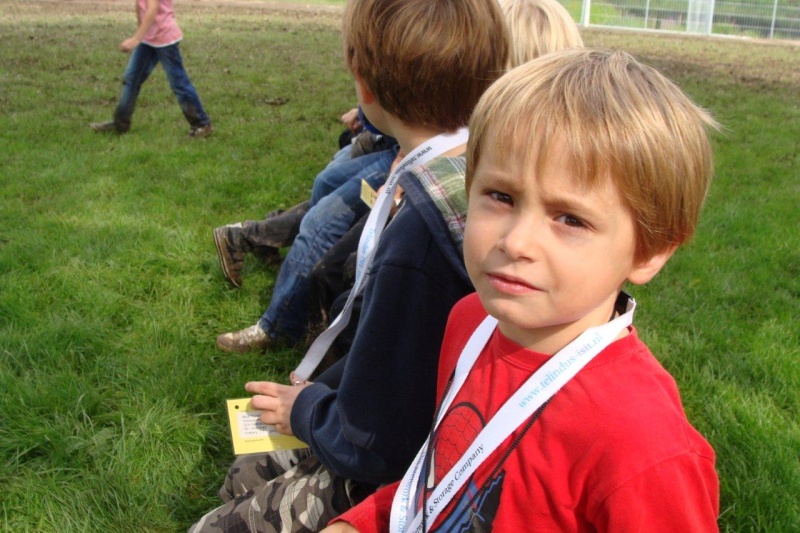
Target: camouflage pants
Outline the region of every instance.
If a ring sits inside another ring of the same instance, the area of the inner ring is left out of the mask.
[[[375,490],[375,486],[360,483],[337,476],[324,467],[308,449],[271,452],[264,455],[246,455],[238,457],[233,464],[219,493],[225,504],[205,515],[190,529],[191,533],[207,532],[224,533],[287,533],[314,532],[324,528],[327,522],[358,503]]]

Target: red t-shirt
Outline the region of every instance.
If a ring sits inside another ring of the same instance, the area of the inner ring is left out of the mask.
[[[505,531],[633,531],[662,532],[717,531],[719,490],[713,449],[687,421],[675,383],[630,327],[630,335],[611,343],[554,396],[525,434],[519,427],[476,471],[434,523],[431,531],[486,531],[494,528]],[[455,398],[433,438],[436,483],[447,472],[482,427],[518,387],[550,357],[519,347],[496,330]],[[439,400],[466,342],[486,314],[475,294],[457,303],[450,316],[440,359],[438,396]],[[388,531],[391,504],[397,484],[382,489],[340,517],[362,531]]]

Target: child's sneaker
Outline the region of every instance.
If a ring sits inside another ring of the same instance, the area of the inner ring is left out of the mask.
[[[189,135],[190,137],[199,139],[204,138],[211,134],[215,128],[210,124],[202,126],[194,126],[190,128]]]
[[[226,333],[219,335],[216,340],[217,346],[223,351],[231,353],[245,353],[251,351],[265,351],[276,341],[257,324],[239,331]]]
[[[242,270],[245,256],[249,249],[242,236],[242,228],[241,224],[232,224],[226,226],[218,227],[213,230],[213,235],[219,259],[220,265],[224,276],[235,288],[240,288],[242,284],[241,270]]]

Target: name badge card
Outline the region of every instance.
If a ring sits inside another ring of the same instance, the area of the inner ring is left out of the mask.
[[[361,190],[360,197],[363,202],[371,209],[374,205],[377,199],[378,194],[376,190],[372,188],[366,180],[362,179],[361,182]]]
[[[305,448],[309,446],[295,437],[286,435],[277,431],[274,426],[265,424],[258,419],[263,411],[252,408],[251,398],[244,398],[227,400],[227,407],[232,439],[234,454],[238,455],[269,452],[269,451]]]

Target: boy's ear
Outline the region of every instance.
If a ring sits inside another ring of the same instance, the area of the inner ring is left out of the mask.
[[[633,267],[628,277],[628,281],[634,284],[639,285],[645,284],[651,280],[661,269],[678,248],[678,245],[673,245],[638,265]]]
[[[363,104],[369,105],[375,102],[375,96],[367,86],[362,77],[357,74],[354,75],[358,91],[360,95]]]

